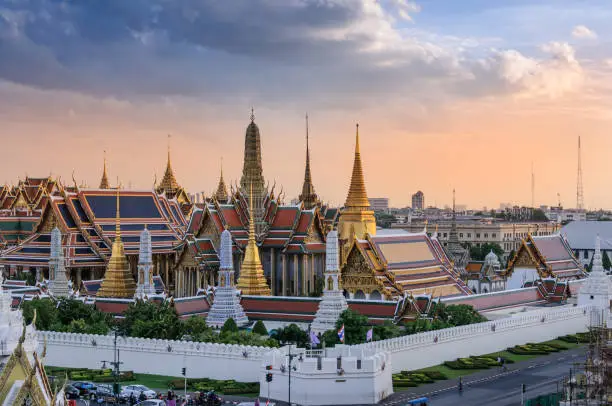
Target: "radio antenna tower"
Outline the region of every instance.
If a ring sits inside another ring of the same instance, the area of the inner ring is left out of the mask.
[[[582,176],[581,153],[581,139],[579,135],[578,140],[578,156],[577,179],[577,194],[576,192],[577,200],[576,207],[579,211],[584,209],[583,182]]]

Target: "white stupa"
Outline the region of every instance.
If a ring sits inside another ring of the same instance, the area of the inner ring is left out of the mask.
[[[339,283],[340,270],[339,269],[339,252],[338,235],[337,231],[333,230],[328,233],[326,241],[326,268],[324,274],[324,287],[323,296],[313,322],[310,329],[317,334],[336,328],[336,323],[341,313],[348,308],[347,302],[340,288]]]
[[[231,318],[235,321],[238,326],[245,326],[249,321],[241,305],[237,290],[234,284],[234,273],[232,255],[232,243],[231,234],[228,230],[224,230],[221,235],[220,254],[219,282],[214,292],[214,298],[213,303],[206,320],[207,324],[212,327],[222,327],[227,320]]]
[[[139,255],[138,270],[138,276],[137,285],[134,298],[143,300],[147,299],[156,294],[153,279],[152,247],[151,235],[146,226],[140,235]]]
[[[50,294],[55,297],[67,297],[71,295],[71,290],[69,286],[69,282],[66,276],[65,260],[63,252],[62,241],[62,235],[60,229],[56,227],[52,230],[51,237],[51,252],[49,262],[49,279],[48,290]]]
[[[583,283],[578,294],[578,305],[591,305],[597,308],[597,320],[603,311],[609,311],[610,307],[610,300],[612,297],[612,283],[608,275],[605,274],[603,267],[599,235],[596,238],[592,269],[587,278]]]

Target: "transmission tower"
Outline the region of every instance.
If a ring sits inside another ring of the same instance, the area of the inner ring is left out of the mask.
[[[584,209],[583,182],[582,176],[581,153],[581,139],[579,135],[578,140],[578,156],[577,179],[577,202],[576,207],[579,211]]]

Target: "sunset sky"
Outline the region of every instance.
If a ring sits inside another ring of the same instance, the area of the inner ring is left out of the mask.
[[[72,175],[92,186],[99,184],[104,150],[108,153],[109,176],[135,188],[151,188],[156,172],[160,179],[166,162],[167,134],[171,134],[171,153],[177,179],[190,192],[212,193],[217,183],[222,156],[226,182],[237,180],[241,175],[244,135],[252,105],[261,131],[265,179],[283,186],[289,199],[300,194],[305,156],[305,112],[309,114],[313,180],[319,197],[333,204],[343,205],[350,179],[356,121],[360,126],[362,156],[369,197],[389,197],[394,207],[409,205],[412,192],[423,190],[427,204],[449,205],[455,187],[458,202],[475,208],[498,207],[500,203],[531,204],[531,166],[533,161],[536,183],[536,204],[556,204],[558,192],[565,207],[576,205],[577,137],[582,136],[585,205],[590,208],[612,208],[610,172],[612,153],[612,9],[611,0],[425,0],[414,2],[406,0],[108,0],[104,1],[0,0],[0,132],[3,153],[0,162],[0,182],[16,183],[19,177],[55,175],[68,182]]]

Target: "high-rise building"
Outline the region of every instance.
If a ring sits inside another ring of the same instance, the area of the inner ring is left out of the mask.
[[[379,211],[388,212],[389,210],[389,199],[387,198],[369,198],[368,200],[370,204],[371,209],[376,212]]]
[[[414,194],[412,196],[412,208],[416,210],[423,210],[425,207],[425,203],[424,194],[423,192],[419,190]]]

